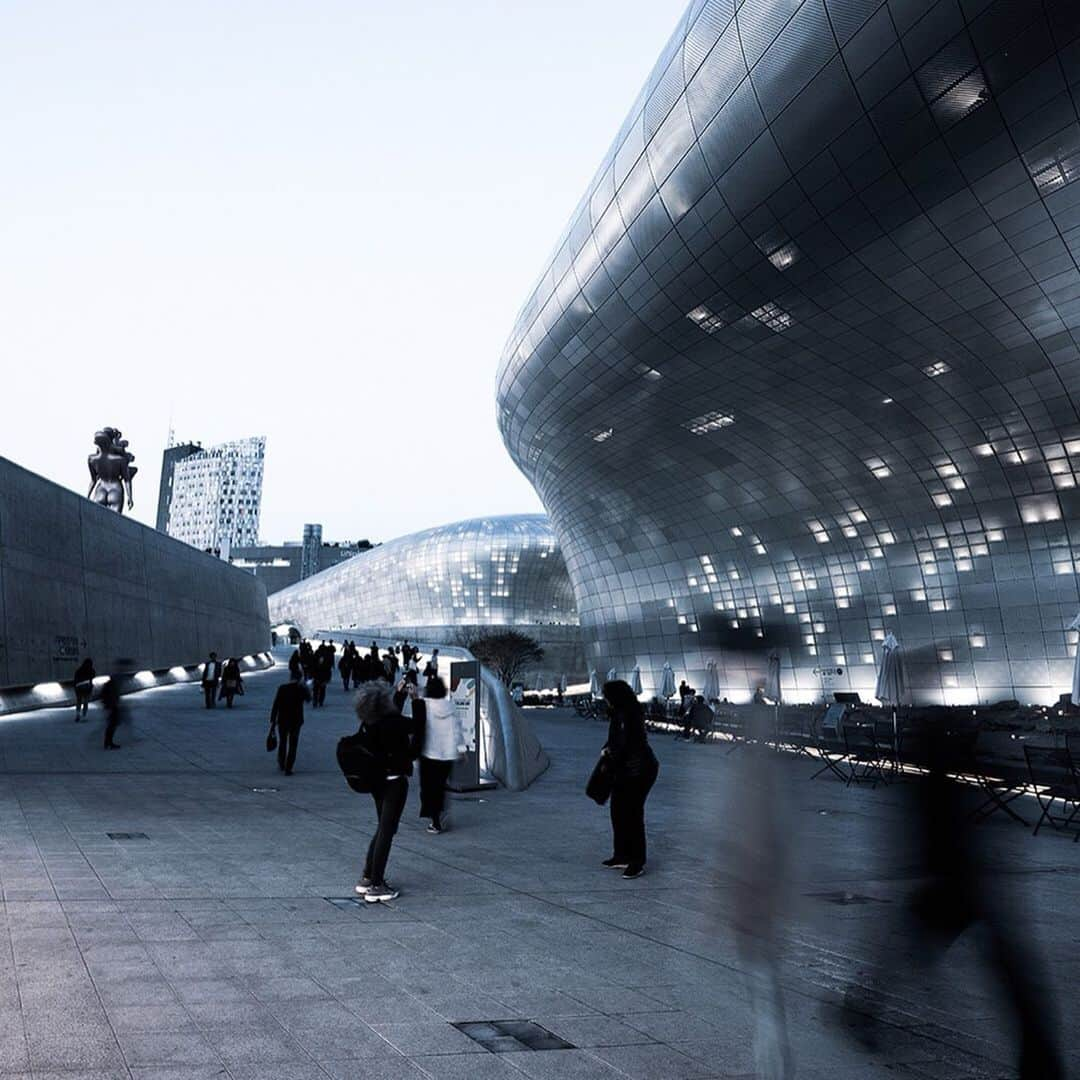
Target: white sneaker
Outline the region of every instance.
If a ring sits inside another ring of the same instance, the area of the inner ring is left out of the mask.
[[[395,900],[400,895],[399,891],[392,888],[389,885],[385,884],[381,886],[370,886],[364,896],[365,903],[375,903]]]
[[[364,896],[372,889],[372,883],[367,877],[362,877],[354,887],[354,891],[360,896]]]

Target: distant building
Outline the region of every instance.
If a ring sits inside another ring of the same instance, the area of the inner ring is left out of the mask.
[[[323,542],[321,524],[306,524],[304,528],[303,540],[287,542],[279,545],[259,544],[231,549],[230,560],[234,566],[247,570],[263,581],[268,595],[277,592],[373,547],[367,539],[354,542]]]
[[[331,568],[326,562],[319,574],[280,591],[268,588],[271,625],[290,625],[305,635],[316,636],[322,631],[344,631],[360,640],[403,637],[428,644],[456,644],[462,634],[484,633],[496,628],[512,628],[535,638],[545,650],[544,660],[527,671],[530,679],[540,673],[550,687],[563,673],[573,682],[586,676],[576,602],[566,566],[546,516],[525,513],[460,521],[394,539]]]
[[[312,576],[321,569],[320,560],[320,550],[322,543],[322,526],[318,524],[305,524],[303,532],[300,580],[302,580]]]
[[[167,496],[164,514],[165,531],[171,536],[201,550],[213,552],[227,558],[234,549],[258,544],[265,438],[260,436],[233,441],[183,454],[173,454],[191,447],[176,447],[166,450],[163,470],[171,469],[167,490],[163,476],[162,494]],[[163,519],[162,508],[159,504],[159,528]]]
[[[172,497],[175,467],[176,463],[199,452],[203,449],[199,443],[185,443],[178,445],[170,444],[164,452],[158,499],[156,525],[158,531],[168,534],[168,518]]]

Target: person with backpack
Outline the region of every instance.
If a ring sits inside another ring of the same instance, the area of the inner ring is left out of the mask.
[[[338,748],[338,760],[353,790],[371,793],[377,815],[377,827],[368,847],[361,877],[354,891],[368,903],[385,902],[395,899],[401,894],[387,883],[385,875],[391,847],[408,795],[408,779],[413,770],[413,738],[416,723],[396,709],[392,688],[380,679],[361,684],[356,694],[355,707],[360,726],[356,735],[342,739]]]

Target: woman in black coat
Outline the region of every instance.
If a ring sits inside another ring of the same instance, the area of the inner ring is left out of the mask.
[[[604,683],[603,694],[610,716],[608,739],[602,751],[610,760],[613,772],[613,785],[610,807],[613,835],[613,855],[602,864],[608,867],[623,869],[623,878],[635,878],[644,873],[646,861],[645,802],[658,774],[659,765],[647,739],[643,709],[631,687],[623,679]]]

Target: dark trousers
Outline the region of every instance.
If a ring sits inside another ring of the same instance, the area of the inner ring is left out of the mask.
[[[326,689],[327,684],[325,680],[316,677],[313,681],[312,695],[313,707],[319,707],[325,704]]]
[[[646,856],[645,802],[655,779],[655,774],[651,772],[643,776],[625,777],[617,780],[613,789],[610,802],[610,809],[613,833],[613,856],[632,865],[645,865]]]
[[[204,696],[205,708],[214,708],[215,706],[218,684],[217,682],[203,682]]]
[[[419,764],[420,786],[420,818],[430,818],[434,825],[439,826],[445,803],[446,784],[455,762],[421,757]]]
[[[292,770],[295,762],[300,731],[300,726],[292,723],[286,724],[279,722],[277,726],[278,732],[278,749],[277,753],[279,768],[288,771]]]
[[[384,884],[386,867],[391,847],[408,795],[408,781],[406,777],[400,777],[394,780],[386,780],[372,795],[378,815],[378,825],[369,845],[364,865],[363,876],[376,885]]]
[[[120,714],[119,709],[113,709],[107,715],[107,722],[104,734],[104,748],[111,748],[114,744],[113,740],[120,721]]]

